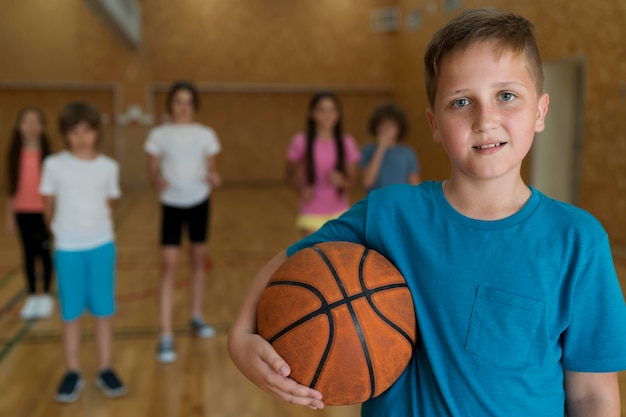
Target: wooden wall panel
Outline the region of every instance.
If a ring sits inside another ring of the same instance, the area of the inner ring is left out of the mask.
[[[522,14],[534,23],[543,61],[582,56],[587,60],[586,91],[580,197],[579,204],[600,219],[615,244],[626,245],[626,117],[626,48],[623,41],[626,36],[626,2],[615,0],[600,2],[589,0],[562,0],[514,2],[503,0],[463,0],[462,8],[487,6],[503,8]],[[449,13],[442,10],[440,1],[434,9],[422,0],[401,0],[400,4],[404,15],[412,11],[421,12],[423,26],[417,31],[402,31],[398,37],[396,74],[395,78],[396,98],[410,110],[411,119],[420,140],[415,143],[422,160],[425,178],[445,178],[449,171],[448,160],[441,147],[434,144],[423,113],[427,106],[422,74],[423,68],[422,60],[426,45],[435,32],[459,11]]]

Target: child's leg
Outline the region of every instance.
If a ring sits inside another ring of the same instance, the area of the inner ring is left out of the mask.
[[[23,250],[23,264],[27,282],[27,288],[29,295],[34,295],[36,291],[35,261],[36,249],[35,234],[33,218],[33,214],[23,213],[16,213],[16,219]]]
[[[190,288],[191,312],[191,317],[202,317],[203,311],[202,307],[203,305],[204,291],[206,258],[205,253],[205,244],[191,244],[191,271],[192,269]]]
[[[161,249],[162,264],[161,279],[160,302],[160,313],[161,335],[171,338],[173,332],[172,315],[174,300],[174,284],[177,274],[179,265],[181,236],[183,220],[185,209],[162,205],[161,239],[162,251]]]
[[[110,317],[115,313],[115,267],[116,251],[114,243],[111,242],[86,252],[87,262],[87,277],[86,282],[87,306],[94,318],[96,342],[98,353],[98,361],[99,369],[108,369],[111,365],[111,352],[112,334]]]
[[[173,335],[172,315],[174,300],[174,284],[178,270],[180,254],[180,248],[177,246],[164,246],[162,250],[162,275],[161,282],[160,305],[160,313],[161,333],[164,335]]]
[[[96,342],[98,353],[98,370],[105,370],[111,368],[112,360],[112,330],[111,321],[109,317],[101,318],[94,317],[94,321]]]
[[[51,245],[49,233],[46,227],[43,215],[38,214],[36,222],[37,232],[39,237],[38,248],[38,252],[42,263],[43,269],[44,289],[44,293],[48,294],[51,288],[52,274],[52,268],[51,253],[50,249]]]
[[[203,312],[202,308],[204,293],[204,285],[206,270],[206,263],[205,244],[208,235],[210,212],[210,198],[200,204],[190,209],[186,218],[189,232],[190,241],[191,283],[190,287],[191,313],[191,318],[201,318]]]
[[[79,318],[73,320],[64,322],[63,327],[63,333],[64,353],[66,361],[67,370],[79,373],[80,368],[79,361],[80,332],[81,331]]]

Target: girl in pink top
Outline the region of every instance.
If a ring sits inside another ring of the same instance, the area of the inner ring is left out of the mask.
[[[24,319],[48,317],[53,313],[53,300],[50,294],[52,271],[49,236],[43,217],[43,200],[39,193],[42,160],[50,153],[49,141],[45,131],[45,117],[40,109],[29,107],[19,111],[13,131],[8,154],[8,185],[9,197],[6,211],[7,215],[6,224],[9,234],[19,230],[23,251],[23,264],[27,283],[28,297],[19,315]],[[36,259],[41,260],[43,276],[43,292],[40,296],[36,294]]]
[[[349,208],[349,190],[354,186],[357,176],[357,164],[360,158],[360,151],[353,137],[343,133],[341,107],[337,96],[328,92],[321,92],[314,95],[309,103],[306,132],[295,134],[287,152],[287,181],[300,194],[300,209],[296,222],[296,226],[304,237],[315,231],[327,221],[337,217]]]

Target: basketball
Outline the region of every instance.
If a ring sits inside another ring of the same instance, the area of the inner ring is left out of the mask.
[[[377,252],[357,244],[345,242],[326,242],[299,251],[284,262],[272,276],[259,301],[257,329],[259,334],[271,343],[276,350],[292,369],[290,377],[299,383],[320,391],[327,405],[346,405],[358,403],[379,395],[392,385],[402,373],[410,360],[416,340],[416,319],[412,298],[404,278],[391,262]]]

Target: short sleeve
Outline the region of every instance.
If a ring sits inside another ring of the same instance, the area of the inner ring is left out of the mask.
[[[298,162],[303,160],[305,153],[306,140],[306,136],[302,133],[296,135],[292,138],[291,142],[287,150],[286,155],[287,160],[291,162]]]
[[[360,164],[361,168],[365,168],[370,162],[374,154],[376,145],[372,144],[369,144],[364,146],[361,152],[361,157]]]
[[[155,156],[159,156],[162,154],[163,150],[159,140],[158,130],[155,128],[150,131],[147,139],[144,145],[144,150],[149,154]]]
[[[43,166],[42,173],[39,190],[40,194],[46,196],[50,196],[55,195],[57,191],[56,186],[54,179],[54,171],[51,165],[51,161],[48,157],[44,161]]]
[[[573,296],[570,323],[563,335],[563,361],[565,369],[578,372],[613,372],[626,369],[626,307],[614,266],[608,240],[605,234],[604,239],[597,245],[580,254],[581,266]]]
[[[357,163],[360,161],[361,155],[359,148],[354,138],[349,135],[345,135],[344,137],[345,155],[347,164]]]
[[[205,149],[204,151],[207,156],[213,156],[217,154],[221,151],[221,145],[217,136],[212,128],[207,130],[205,145]]]
[[[114,162],[111,167],[111,173],[109,177],[107,188],[107,197],[112,199],[116,199],[121,197],[121,191],[119,185],[119,165]]]
[[[368,246],[366,239],[366,229],[367,199],[363,199],[354,205],[337,219],[326,222],[319,230],[290,246],[287,250],[288,257],[300,250],[309,247],[319,243],[333,241],[343,241],[361,244],[361,245]]]
[[[408,163],[409,171],[411,174],[416,173],[414,174],[419,174],[421,170],[420,166],[419,161],[416,154],[413,149],[409,148],[407,148],[408,156]]]

